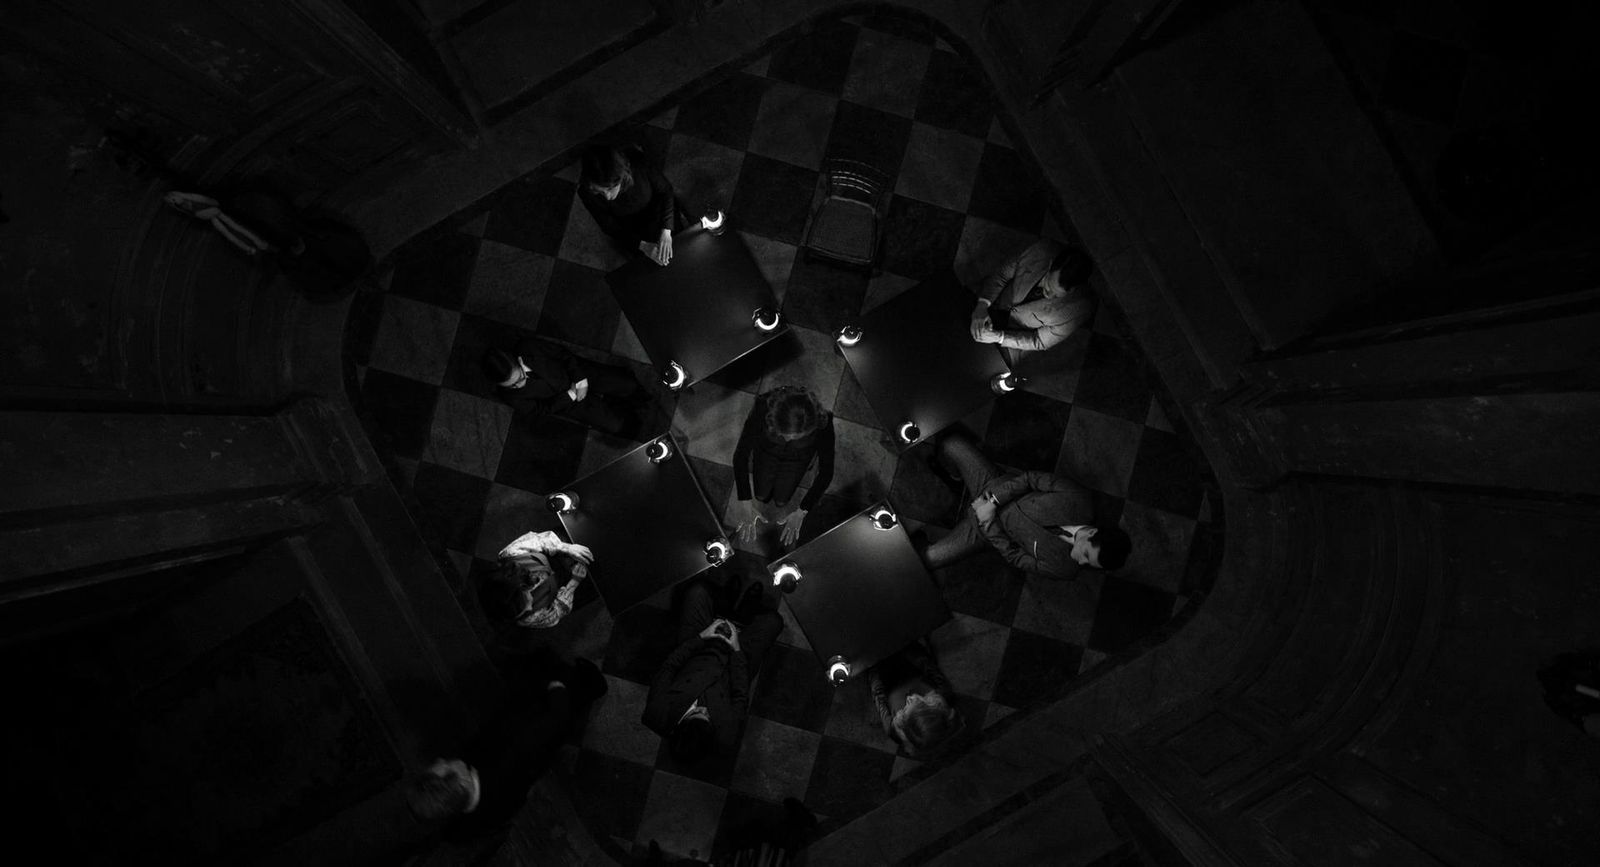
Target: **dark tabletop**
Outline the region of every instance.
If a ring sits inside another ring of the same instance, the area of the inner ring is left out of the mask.
[[[868,508],[781,559],[794,561],[804,573],[796,589],[784,597],[819,661],[819,676],[832,656],[842,654],[851,664],[853,677],[927,634],[952,616],[939,589],[915,551],[902,523],[888,531],[876,528],[867,517]]]
[[[739,233],[730,227],[720,237],[696,226],[674,236],[674,256],[666,268],[637,256],[608,276],[608,282],[647,354],[658,369],[664,371],[670,361],[676,361],[687,371],[687,385],[698,382],[788,330],[786,324],[773,332],[760,332],[750,320],[756,308],[779,309],[779,302]]]
[[[592,579],[609,612],[616,615],[660,591],[709,568],[702,549],[706,541],[723,535],[722,528],[711,510],[679,444],[673,440],[674,456],[660,464],[650,463],[642,445],[565,488],[580,497],[577,511],[558,515],[572,541],[591,547],[596,559]]]
[[[976,298],[959,285],[952,274],[925,281],[865,315],[859,322],[864,337],[857,345],[841,349],[886,432],[895,437],[901,424],[909,419],[919,426],[922,440],[929,438],[995,397],[989,381],[1008,367],[996,345],[975,343],[970,336],[970,316]]]

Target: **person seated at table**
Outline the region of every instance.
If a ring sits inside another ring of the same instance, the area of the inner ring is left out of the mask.
[[[1071,334],[1091,322],[1096,308],[1096,300],[1087,282],[1094,266],[1084,250],[1041,239],[1010,259],[983,282],[971,318],[971,334],[974,342],[993,343],[1013,352],[1044,350],[1057,345]]]
[[[734,519],[739,537],[748,542],[757,538],[762,524],[771,523],[781,527],[781,543],[788,548],[796,542],[806,516],[825,492],[834,474],[835,440],[832,416],[806,388],[791,385],[778,387],[758,396],[735,446],[733,465],[738,503]],[[790,505],[799,483],[813,463],[818,467],[810,488],[797,505]]]
[[[677,645],[652,680],[641,722],[668,741],[671,754],[680,762],[691,763],[711,753],[733,756],[748,709],[750,684],[783,626],[781,615],[767,598],[763,580],[754,580],[744,585],[738,602],[728,611],[719,612],[709,585],[703,578],[686,585],[679,603]]]
[[[953,691],[938,665],[931,648],[924,642],[918,642],[870,668],[867,674],[871,694],[885,732],[908,757],[924,759],[937,755],[954,743],[965,730],[965,720],[953,707]]]
[[[508,699],[457,757],[439,757],[425,771],[408,779],[402,791],[413,817],[425,821],[448,820],[442,829],[443,839],[460,844],[495,844],[502,843],[511,821],[526,801],[529,790],[556,758],[565,739],[582,724],[590,705],[608,692],[607,680],[593,663],[580,658],[568,666],[551,652],[526,659],[508,675]]]
[[[621,367],[587,360],[551,342],[527,337],[518,342],[511,352],[490,348],[482,358],[482,370],[497,386],[497,395],[518,413],[552,414],[570,419],[591,428],[627,439],[638,439],[644,424],[644,408],[651,398],[631,371]]]
[[[603,232],[627,249],[636,248],[658,265],[667,266],[673,257],[673,232],[682,230],[687,224],[687,211],[676,197],[672,185],[656,163],[637,145],[620,146],[592,145],[581,156],[578,196]]]
[[[520,627],[547,628],[555,626],[572,610],[575,592],[580,582],[588,577],[594,554],[587,546],[565,542],[556,533],[549,531],[531,531],[515,539],[498,553],[499,569],[494,573],[486,601],[491,612]],[[558,576],[564,573],[568,578],[563,584]]]
[[[1090,491],[1073,479],[1033,470],[1005,476],[967,436],[955,431],[939,440],[936,459],[959,475],[966,496],[975,496],[962,518],[947,535],[925,548],[922,556],[931,570],[949,565],[988,547],[996,549],[1008,563],[1030,574],[1056,579],[1073,578],[1083,566],[1111,570],[1122,567],[1131,551],[1131,540],[1118,526],[1096,526]]]

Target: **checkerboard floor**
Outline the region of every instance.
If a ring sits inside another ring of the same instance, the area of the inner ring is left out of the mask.
[[[665,595],[613,618],[586,587],[576,611],[555,630],[498,635],[483,618],[475,593],[499,548],[523,531],[556,527],[542,497],[635,445],[555,419],[516,424],[477,369],[482,351],[531,333],[560,341],[594,358],[632,364],[645,383],[656,377],[603,279],[625,259],[602,236],[575,196],[576,169],[523,178],[410,242],[391,258],[382,291],[357,295],[345,335],[347,378],[376,448],[484,642],[502,650],[535,641],[602,662],[611,688],[566,758],[576,805],[598,838],[625,853],[654,840],[680,857],[719,850],[719,828],[775,812],[784,796],[798,796],[832,827],[867,812],[931,769],[898,755],[877,724],[863,684],[827,687],[791,617],[760,681],[741,749],[705,767],[679,768],[639,721],[653,664],[667,654],[672,617]],[[959,499],[927,466],[925,445],[898,455],[826,332],[948,268],[970,286],[1037,235],[1072,237],[1026,157],[1010,145],[988,81],[952,46],[907,19],[854,17],[823,23],[643,122],[642,130],[690,207],[724,207],[783,301],[792,334],[676,397],[662,391],[658,431],[672,425],[719,515],[733,497],[731,454],[738,427],[759,391],[781,383],[804,383],[835,410],[839,452],[835,482],[806,524],[808,538],[883,496],[935,539],[958,517]],[[1135,540],[1136,552],[1124,570],[1061,583],[1026,580],[991,552],[936,575],[956,616],[931,636],[970,722],[986,728],[1056,698],[1085,672],[1147,648],[1209,587],[1220,551],[1223,524],[1205,468],[1109,304],[1094,324],[1050,352],[1050,371],[965,420],[997,463],[1067,473],[1096,489],[1100,521],[1118,521]],[[871,276],[807,259],[797,251],[822,160],[835,156],[863,159],[894,178],[881,269]],[[764,555],[742,551],[728,572],[760,572]]]

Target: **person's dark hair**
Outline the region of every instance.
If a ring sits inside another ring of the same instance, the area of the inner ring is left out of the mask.
[[[584,185],[607,186],[622,180],[626,184],[632,178],[632,172],[629,155],[620,149],[605,145],[592,145],[585,149],[580,159],[580,180]]]
[[[1118,527],[1097,527],[1097,531],[1089,542],[1096,550],[1100,568],[1109,571],[1119,569],[1125,564],[1132,549],[1131,540],[1127,533]]]
[[[1093,271],[1093,262],[1084,251],[1076,247],[1066,247],[1053,259],[1050,270],[1061,272],[1060,281],[1061,285],[1068,288],[1079,285],[1087,280]]]
[[[670,736],[669,751],[676,760],[683,763],[693,763],[708,753],[712,744],[712,726],[710,720],[703,717],[692,717],[681,721],[675,726]]]
[[[481,364],[484,374],[489,377],[492,382],[498,385],[510,378],[516,359],[502,349],[490,348],[482,355]]]
[[[801,437],[818,430],[826,420],[826,415],[814,397],[806,389],[795,386],[783,386],[768,393],[765,420],[768,433],[774,436]]]
[[[430,770],[410,777],[403,789],[408,808],[416,818],[427,820],[441,819],[464,813],[472,799],[471,785],[467,778],[454,773],[441,775]]]
[[[943,706],[919,705],[914,708],[904,708],[895,718],[896,729],[909,752],[914,755],[928,755],[939,751],[948,745],[964,731],[964,720],[956,710],[946,702]]]

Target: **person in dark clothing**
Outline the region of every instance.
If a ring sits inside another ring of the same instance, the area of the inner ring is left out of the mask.
[[[739,506],[734,518],[738,535],[747,541],[755,539],[764,523],[773,523],[782,527],[781,543],[787,548],[796,542],[807,512],[815,506],[830,485],[834,471],[835,439],[832,416],[808,390],[797,386],[783,386],[758,396],[734,450],[733,465]],[[817,468],[812,484],[797,506],[789,505],[800,482],[813,463]]]
[[[659,265],[669,265],[673,254],[673,234],[687,225],[686,210],[676,198],[672,185],[655,162],[647,158],[642,148],[636,146],[616,147],[597,145],[586,150],[581,159],[578,196],[601,229],[626,249],[636,248]]]
[[[958,740],[965,730],[965,720],[953,706],[954,694],[930,647],[919,641],[868,670],[869,685],[884,731],[908,757],[925,759],[938,755]]]
[[[406,782],[405,796],[412,813],[421,820],[447,820],[441,835],[451,843],[486,843],[499,839],[526,800],[529,789],[552,764],[566,735],[582,721],[589,705],[607,692],[606,679],[592,663],[581,659],[574,665],[541,666],[511,684],[513,694],[503,709],[492,718],[457,758],[439,758],[427,770]]]
[[[730,616],[718,616],[711,589],[703,580],[687,585],[679,605],[678,645],[663,663],[649,688],[642,724],[669,741],[669,748],[678,760],[691,763],[709,752],[733,755],[748,708],[750,683],[782,628],[782,617],[766,599],[762,581],[748,584]]]
[[[497,394],[518,413],[553,414],[569,418],[594,429],[628,439],[638,439],[643,425],[643,410],[650,398],[633,373],[625,368],[586,360],[550,342],[531,338],[519,341],[512,353],[490,348],[482,360],[484,373],[498,385]]]

